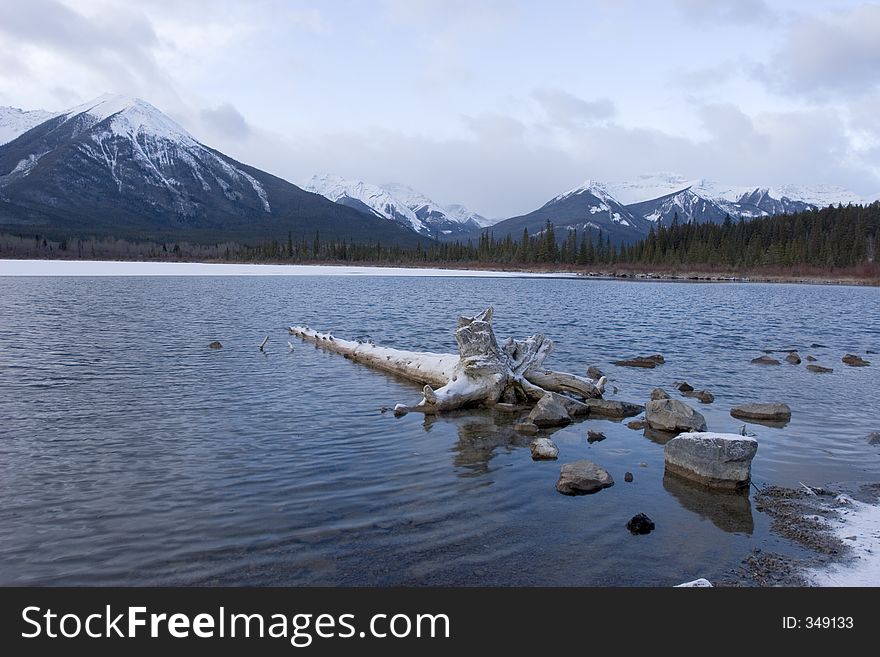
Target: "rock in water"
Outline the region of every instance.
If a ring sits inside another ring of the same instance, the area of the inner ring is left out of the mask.
[[[751,403],[733,407],[730,411],[730,415],[737,418],[762,421],[781,422],[788,422],[791,418],[791,410],[789,406],[783,403]]]
[[[606,439],[605,434],[599,431],[589,430],[587,439],[590,444],[595,442],[599,442]]]
[[[619,366],[629,367],[648,368],[648,369],[655,368],[658,364],[662,364],[666,361],[663,356],[658,354],[648,356],[636,357],[629,359],[625,359],[616,361],[612,361],[612,364]]]
[[[833,369],[814,364],[810,364],[806,366],[806,370],[816,373],[829,373],[833,372]]]
[[[629,422],[628,422],[626,426],[631,429],[636,430],[641,430],[645,428],[645,422],[642,420],[634,420]]]
[[[707,427],[704,416],[689,406],[677,400],[669,399],[649,401],[646,407],[645,419],[648,426],[656,430],[670,432],[693,431],[705,431]]]
[[[647,534],[655,529],[655,524],[645,513],[639,513],[628,521],[626,527],[633,535]]]
[[[549,438],[538,438],[530,444],[531,455],[533,460],[555,460],[558,455],[558,448]]]
[[[818,359],[817,358],[811,355],[808,355],[805,359],[810,362],[814,362]]]
[[[640,414],[644,410],[644,407],[633,403],[613,400],[599,399],[587,399],[582,403],[589,408],[589,417],[623,418]]]
[[[531,422],[539,427],[552,427],[568,425],[571,421],[571,418],[563,405],[557,401],[549,394],[545,394],[530,413],[528,417]]]
[[[651,391],[650,399],[653,400],[669,399],[670,398],[667,392],[661,388],[656,388]]]
[[[876,431],[870,433],[867,437],[867,442],[871,445],[880,445],[880,432]]]
[[[401,417],[407,414],[410,410],[404,405],[400,404],[396,404],[393,409],[393,414],[394,412],[395,417]]]
[[[697,587],[695,588],[713,587],[712,583],[708,580],[704,578],[699,578],[699,579],[687,582],[680,584],[674,586],[674,588],[682,588]]]
[[[754,438],[739,435],[705,432],[692,432],[681,434],[667,443],[664,448],[665,467],[667,472],[702,484],[712,488],[729,489],[738,489],[749,485],[751,471],[751,463],[757,450],[758,444]]]
[[[842,363],[855,367],[862,367],[870,365],[870,362],[864,359],[857,355],[851,354],[846,354],[842,359]]]
[[[695,388],[685,381],[678,384],[677,388],[680,392],[684,393],[693,392]]]
[[[751,364],[768,365],[781,365],[780,361],[777,360],[767,355],[762,356],[751,360]]]
[[[513,425],[513,430],[522,433],[533,434],[539,432],[539,427],[531,422],[526,422],[522,423],[517,423]]]
[[[696,393],[695,397],[697,398],[699,402],[707,404],[714,402],[714,395],[707,391],[703,390]]]
[[[613,478],[605,469],[588,460],[582,460],[562,465],[560,476],[556,486],[557,491],[566,495],[576,495],[591,494],[614,484]]]
[[[218,341],[213,341],[207,346],[212,349],[218,349],[222,348],[222,344]]]
[[[624,481],[628,483],[633,481],[634,477],[632,472],[627,471],[624,475]]]
[[[604,375],[600,369],[594,366],[590,366],[587,370],[587,375],[596,382]]]
[[[785,361],[791,364],[795,364],[796,365],[801,363],[801,359],[799,355],[796,351],[792,351],[785,357]]]

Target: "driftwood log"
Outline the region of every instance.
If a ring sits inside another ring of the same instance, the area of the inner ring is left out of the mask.
[[[586,400],[602,398],[606,377],[595,381],[571,374],[544,369],[543,362],[553,349],[553,342],[540,333],[519,341],[511,338],[499,346],[492,328],[492,307],[473,317],[459,317],[454,336],[459,348],[459,355],[408,351],[378,346],[369,342],[345,340],[301,326],[290,327],[290,333],[329,351],[341,354],[354,361],[424,384],[422,400],[405,409],[432,414],[478,405],[491,406],[499,403],[512,404],[535,404],[547,395],[562,400],[572,415],[588,413],[586,405],[571,396]]]

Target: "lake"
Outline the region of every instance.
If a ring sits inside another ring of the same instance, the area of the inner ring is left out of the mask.
[[[710,430],[738,433],[744,422],[728,415],[731,405],[751,401],[784,401],[792,407],[792,421],[782,429],[747,423],[760,442],[752,477],[756,485],[878,481],[880,448],[866,444],[866,434],[876,430],[880,374],[880,347],[880,289],[828,286],[604,281],[587,279],[305,276],[291,277],[0,277],[0,585],[670,585],[698,577],[721,578],[756,547],[797,555],[799,548],[770,533],[768,517],[753,508],[750,496],[717,494],[663,476],[663,445],[618,421],[588,420],[551,433],[561,452],[558,462],[532,462],[526,437],[512,432],[508,418],[483,410],[430,419],[414,412],[399,419],[378,409],[419,400],[419,387],[294,340],[285,329],[293,323],[413,350],[456,351],[452,333],[457,317],[493,305],[498,339],[544,332],[557,344],[547,366],[581,375],[593,363],[610,377],[607,397],[645,404],[652,388],[662,386],[679,399],[672,382],[683,379],[716,395],[713,405],[685,399],[706,416]],[[554,489],[561,464],[586,457],[607,468],[617,483],[596,495],[566,498]],[[766,349],[791,349],[834,369],[833,374],[813,375],[803,365],[757,366],[748,362]],[[649,371],[612,366],[611,359],[662,353],[667,363]],[[635,537],[624,528],[628,519],[642,511],[657,523],[654,533]],[[850,368],[839,361],[845,352],[867,355],[872,367]],[[608,438],[589,445],[587,430],[601,430]],[[266,354],[257,348],[268,334]]]

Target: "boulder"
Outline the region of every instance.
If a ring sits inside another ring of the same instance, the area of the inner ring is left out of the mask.
[[[647,356],[643,356],[620,360],[612,361],[612,364],[619,366],[643,368],[655,368],[658,364],[662,364],[666,361],[663,356],[658,354]]]
[[[867,442],[871,445],[880,445],[880,432],[876,431],[870,433],[867,437]]]
[[[850,354],[846,354],[842,359],[842,363],[855,367],[862,367],[870,365],[870,361],[865,360],[858,355]]]
[[[539,401],[530,413],[528,417],[529,421],[539,427],[550,427],[563,426],[570,423],[571,419],[565,407],[550,394],[545,394]]]
[[[678,390],[683,393],[693,392],[695,388],[685,381],[678,384],[677,387]]]
[[[530,446],[531,454],[533,460],[555,460],[558,456],[558,448],[549,438],[539,438],[531,442]]]
[[[588,377],[595,381],[597,381],[604,375],[600,369],[594,366],[590,366],[587,370]]]
[[[664,456],[666,472],[700,483],[711,488],[730,489],[738,489],[749,485],[751,471],[751,463],[759,446],[755,439],[747,436],[709,432],[690,432],[681,434],[667,443],[664,448]]]
[[[521,423],[515,423],[513,426],[513,430],[521,433],[534,434],[539,431],[539,427],[531,422],[523,422]]]
[[[633,403],[613,400],[599,399],[587,399],[582,403],[589,407],[589,417],[623,418],[637,415],[644,411],[645,407]]]
[[[651,400],[669,399],[670,397],[666,391],[661,388],[656,388],[652,390],[650,397]]]
[[[714,395],[708,391],[703,390],[698,392],[694,395],[699,402],[707,404],[714,402]]]
[[[786,362],[796,365],[801,363],[801,359],[799,355],[796,351],[791,351],[793,352],[789,352],[785,359]]]
[[[737,418],[762,421],[781,422],[788,422],[791,418],[791,410],[789,406],[783,403],[754,403],[739,405],[731,408],[730,415]]]
[[[707,427],[705,419],[699,412],[678,400],[668,399],[648,401],[645,417],[647,426],[655,430],[671,432],[692,431],[705,431]]]
[[[642,420],[634,420],[629,422],[628,422],[626,426],[631,429],[636,430],[641,430],[645,428],[645,422]]]
[[[632,472],[626,471],[624,475],[624,481],[628,483],[633,482],[634,477]]]
[[[816,373],[832,373],[834,369],[814,364],[810,364],[805,367],[808,371]]]
[[[645,513],[639,513],[628,521],[626,527],[634,535],[643,534],[647,534],[655,529],[655,524]]]
[[[595,442],[599,442],[606,439],[605,434],[599,431],[588,430],[587,442],[591,444]]]
[[[222,348],[222,344],[218,341],[213,341],[207,346],[212,349],[218,349]]]
[[[614,484],[613,478],[605,469],[588,460],[580,460],[562,466],[560,476],[556,486],[557,491],[566,495],[579,495],[595,493]]]
[[[751,364],[768,365],[781,365],[780,361],[767,355],[764,355],[757,358],[750,360]]]

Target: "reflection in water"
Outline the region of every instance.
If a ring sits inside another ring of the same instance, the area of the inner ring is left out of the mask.
[[[743,533],[752,535],[754,527],[748,488],[742,491],[719,491],[707,488],[666,472],[663,479],[663,487],[685,508],[709,520],[720,529],[729,533]]]
[[[643,435],[653,442],[660,445],[664,445],[677,436],[679,432],[669,432],[657,430],[647,426],[645,426]]]
[[[424,423],[425,429],[429,430],[432,425],[438,422],[446,422],[456,426],[459,438],[454,448],[455,454],[453,462],[456,467],[465,469],[460,476],[474,476],[489,473],[489,463],[499,448],[508,451],[517,448],[528,447],[533,437],[520,434],[512,429],[513,416],[509,413],[501,413],[488,410],[472,410],[447,413],[441,416],[426,415]]]

